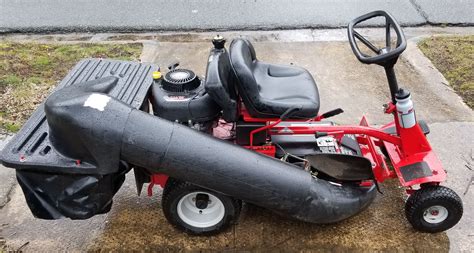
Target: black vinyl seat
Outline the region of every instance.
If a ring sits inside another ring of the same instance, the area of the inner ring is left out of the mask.
[[[237,79],[237,84],[239,92],[247,109],[252,116],[257,118],[274,117],[278,117],[290,108],[299,107],[302,109],[291,116],[293,118],[311,118],[317,116],[319,109],[319,93],[315,81],[309,72],[305,69],[300,67],[270,64],[256,60],[255,50],[249,41],[244,39],[236,39],[232,41],[230,48],[230,55],[231,63]]]

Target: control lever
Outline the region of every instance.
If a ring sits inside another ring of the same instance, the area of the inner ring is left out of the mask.
[[[318,117],[319,120],[329,118],[340,114],[344,112],[343,109],[339,108],[332,110],[327,112],[323,114]]]
[[[302,106],[294,106],[289,108],[280,116],[280,120],[285,120],[289,118],[295,113],[300,111],[301,109],[302,111]]]

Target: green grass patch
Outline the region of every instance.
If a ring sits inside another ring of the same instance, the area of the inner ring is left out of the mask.
[[[46,56],[40,56],[35,59],[34,58],[33,66],[38,69],[43,69],[49,66],[51,63],[50,59]]]
[[[20,127],[21,127],[20,125],[16,123],[7,122],[3,124],[4,129],[9,132],[15,132],[19,131]]]
[[[10,74],[9,76],[8,74],[3,77],[5,78],[0,79],[0,85],[4,87],[11,86],[16,86],[20,84],[21,84],[22,80],[23,79],[15,75]]]
[[[10,132],[17,132],[21,126],[31,114],[36,107],[45,99],[56,85],[78,61],[84,58],[111,58],[125,60],[138,60],[142,50],[142,45],[138,43],[132,44],[73,44],[69,45],[26,43],[0,42],[0,128]]]
[[[452,87],[463,99],[469,107],[474,109],[474,35],[470,35],[468,36],[443,36],[431,37],[420,42],[419,47],[424,54],[430,59],[435,66],[445,77],[449,82]]]

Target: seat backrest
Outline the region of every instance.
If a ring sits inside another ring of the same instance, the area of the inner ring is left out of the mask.
[[[237,79],[236,83],[238,88],[239,93],[242,98],[247,110],[254,111],[253,104],[258,103],[259,101],[259,88],[257,83],[253,74],[253,66],[255,61],[257,61],[254,47],[248,40],[244,39],[234,39],[231,44],[229,49],[230,53],[230,58],[233,70]]]
[[[235,122],[238,118],[238,97],[235,85],[236,80],[231,67],[229,56],[225,48],[220,49],[212,48],[210,52],[206,73],[205,84],[205,89],[211,97],[223,110],[223,119],[228,122]]]

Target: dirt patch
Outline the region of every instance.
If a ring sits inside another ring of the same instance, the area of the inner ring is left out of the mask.
[[[61,36],[63,37],[59,37],[55,40],[60,41],[87,41],[91,40],[93,36],[79,36],[71,38],[67,36]]]
[[[148,40],[156,40],[162,42],[187,42],[206,41],[210,41],[213,37],[205,38],[201,37],[197,34],[185,33],[179,33],[175,34],[164,34],[148,35],[144,35],[124,34],[111,36],[106,39],[109,41],[119,41],[123,40],[127,41]]]
[[[7,247],[6,239],[2,236],[3,228],[6,224],[0,224],[0,253],[8,252],[10,250],[8,246]]]
[[[130,34],[126,34],[124,35],[116,35],[108,37],[107,38],[106,40],[109,41],[130,41],[147,40],[155,40],[156,38],[156,36],[149,35],[143,36],[136,35]]]
[[[4,239],[0,238],[0,252],[2,252],[6,251],[6,247],[5,245],[6,241]]]
[[[449,248],[449,242],[445,233],[431,234],[420,233],[413,230],[404,217],[404,210],[403,189],[398,188],[398,182],[391,180],[381,185],[384,195],[379,194],[374,202],[370,207],[354,217],[335,224],[321,225],[305,223],[289,219],[252,205],[246,205],[239,220],[238,224],[220,234],[213,236],[190,236],[172,227],[166,220],[160,207],[160,196],[148,197],[136,197],[132,187],[124,187],[114,199],[114,206],[107,218],[105,227],[94,241],[88,248],[88,252],[131,251],[190,252],[356,252],[399,251],[403,252],[424,251],[447,252]]]
[[[468,36],[441,36],[431,37],[420,42],[419,47],[424,54],[429,58],[436,67],[445,77],[454,90],[460,95],[469,107],[474,109],[474,35]]]
[[[122,44],[118,45],[102,44],[81,44],[67,45],[24,43],[0,42],[0,130],[11,132],[16,132],[30,115],[35,108],[45,99],[55,86],[80,59],[92,57],[103,58],[114,58],[124,60],[138,60],[142,49],[142,45],[138,43],[134,44]]]

